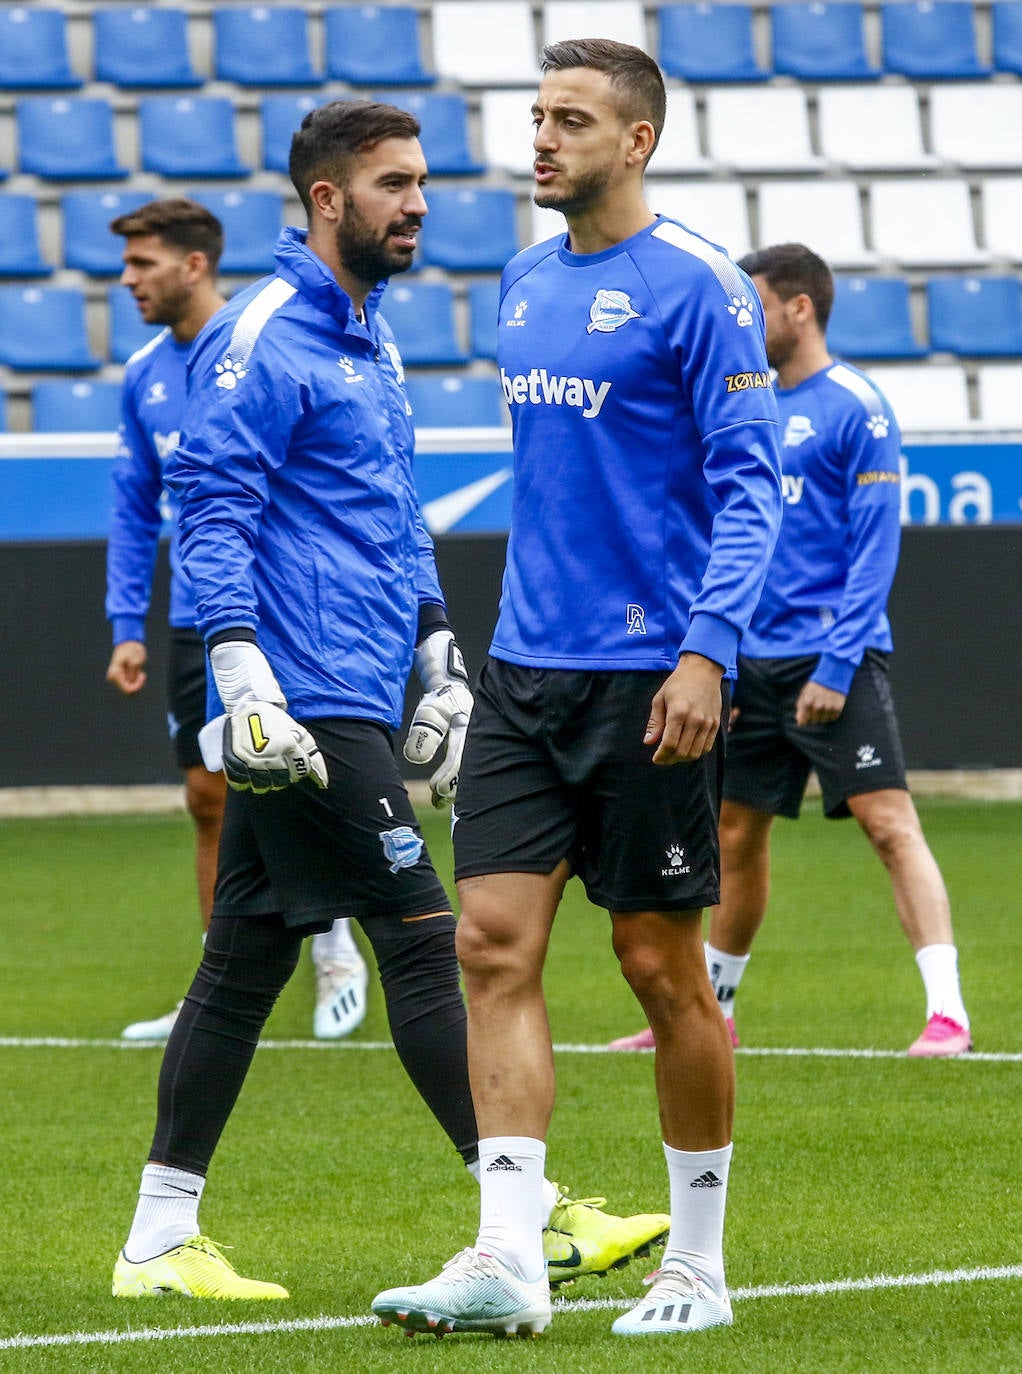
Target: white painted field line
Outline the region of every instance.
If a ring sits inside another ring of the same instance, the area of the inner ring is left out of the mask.
[[[881,1060],[904,1060],[906,1056],[903,1050],[864,1048],[789,1047],[743,1047],[735,1051],[736,1057],[823,1058]],[[64,1037],[0,1037],[0,1049],[66,1048],[71,1049],[111,1049],[132,1051],[162,1049],[162,1044],[157,1042],[134,1042],[117,1039],[99,1039]],[[362,1041],[274,1040],[261,1040],[258,1049],[268,1051],[291,1050],[313,1050],[330,1052],[394,1050],[390,1041]],[[1022,1052],[971,1052],[952,1061],[960,1064],[975,1063],[1022,1063]],[[598,1055],[609,1053],[606,1045],[556,1043],[553,1047],[556,1052],[565,1054]],[[641,1056],[652,1051],[631,1052]],[[625,1057],[614,1051],[616,1057]]]
[[[152,1342],[193,1338],[256,1334],[268,1335],[356,1328],[376,1325],[375,1316],[331,1316],[279,1321],[214,1324],[168,1328],[141,1328],[127,1331],[77,1332],[42,1335],[19,1335],[0,1339],[0,1350]],[[1022,1265],[940,1270],[917,1274],[881,1275],[814,1283],[769,1285],[731,1290],[731,1298],[738,1302],[777,1297],[811,1297],[848,1292],[869,1292],[887,1289],[930,1287],[1007,1279],[1022,1279]],[[554,1302],[554,1312],[561,1313],[626,1310],[634,1300],[608,1299],[559,1299]]]

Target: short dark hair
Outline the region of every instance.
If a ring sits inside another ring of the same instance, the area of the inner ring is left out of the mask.
[[[154,235],[185,253],[200,252],[205,255],[211,274],[215,274],[223,251],[224,235],[220,220],[201,204],[186,198],[167,198],[152,201],[111,221],[109,227],[112,232],[127,238]]]
[[[600,71],[607,76],[618,98],[619,113],[627,123],[646,119],[655,131],[654,150],[662,132],[666,115],[666,97],[663,76],[655,61],[646,53],[637,47],[612,40],[592,38],[561,41],[544,46],[541,55],[542,72],[586,68]]]
[[[785,302],[799,294],[806,294],[812,302],[819,328],[825,332],[834,301],[834,286],[832,273],[824,260],[803,244],[789,243],[769,246],[750,253],[740,259],[738,265],[750,276],[763,276],[770,289]]]
[[[345,185],[354,157],[388,138],[418,138],[421,126],[414,115],[393,105],[365,100],[337,100],[308,112],[292,139],[289,160],[289,174],[307,214],[311,215],[310,187],[318,180],[328,180],[337,185]]]

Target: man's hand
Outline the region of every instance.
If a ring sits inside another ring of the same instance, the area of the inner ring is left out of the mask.
[[[131,694],[141,691],[147,680],[145,666],[147,662],[147,650],[144,642],[133,640],[125,640],[115,646],[106,673],[106,680],[116,686],[122,693]]]
[[[403,750],[405,758],[413,763],[423,764],[431,761],[445,738],[447,746],[442,764],[429,779],[433,805],[439,807],[455,798],[468,723],[473,704],[463,658],[451,630],[435,630],[421,642],[415,652],[416,668],[425,691],[415,710]]]
[[[659,743],[653,757],[654,764],[666,765],[697,760],[711,750],[719,730],[722,707],[721,684],[723,669],[720,665],[697,654],[684,653],[674,670],[654,697],[644,739],[645,744]]]
[[[320,788],[328,787],[327,766],[311,733],[286,713],[286,699],[263,653],[254,642],[230,640],[214,646],[209,656],[215,683],[226,712],[222,734],[222,765],[229,785],[236,790],[251,790],[256,793],[282,789],[309,777]],[[204,729],[203,755],[208,769],[212,763],[208,726]]]
[[[803,687],[796,702],[795,713],[795,721],[798,726],[825,724],[836,720],[841,714],[848,696],[809,680]]]
[[[312,734],[273,703],[253,701],[227,716],[223,731],[223,767],[229,785],[236,790],[250,790],[257,794],[283,789],[309,777],[320,789],[328,786],[328,775],[325,762]]]

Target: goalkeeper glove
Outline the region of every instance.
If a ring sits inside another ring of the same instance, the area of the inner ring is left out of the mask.
[[[217,689],[227,713],[222,720],[222,765],[229,785],[236,790],[250,790],[258,794],[281,789],[308,778],[323,789],[329,784],[326,764],[312,734],[285,712],[286,700],[262,651],[250,641],[225,641],[210,650],[210,662]]]
[[[446,737],[447,747],[442,764],[430,777],[429,781],[434,808],[455,798],[468,723],[473,704],[463,657],[449,628],[428,634],[415,650],[415,665],[425,692],[415,710],[403,751],[406,760],[420,764],[431,761]]]

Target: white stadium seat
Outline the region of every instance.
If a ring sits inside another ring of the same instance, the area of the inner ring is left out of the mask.
[[[462,86],[525,85],[538,83],[540,76],[531,4],[524,0],[489,0],[483,5],[470,0],[438,0],[433,7],[433,36],[435,65],[440,76]]]
[[[888,399],[902,431],[948,430],[969,426],[970,420],[966,374],[964,368],[956,364],[937,364],[920,363],[869,367],[868,374]]]
[[[647,200],[652,210],[678,220],[695,232],[726,249],[732,258],[742,257],[752,249],[746,193],[743,184],[736,182],[712,182],[690,183],[674,181],[658,182],[647,182]]]
[[[543,13],[543,41],[548,44],[569,39],[600,37],[626,43],[646,50],[648,46],[642,5],[635,0],[547,0]]]
[[[931,140],[934,152],[942,161],[966,168],[1008,168],[1016,170],[1022,166],[1022,86],[985,83],[956,83],[948,86],[933,84],[930,93]]]
[[[788,242],[804,242],[836,268],[869,267],[876,262],[876,255],[865,246],[858,185],[850,180],[822,180],[812,180],[762,182],[759,187],[759,246]]]
[[[751,171],[816,171],[822,161],[812,152],[806,96],[802,88],[740,86],[732,88],[711,88],[706,96],[709,155],[720,167]]]
[[[969,188],[965,181],[951,178],[900,179],[873,181],[870,186],[873,246],[880,257],[910,266],[960,266],[981,264],[990,261],[990,254],[977,246]]]
[[[986,247],[997,257],[1005,258],[1013,262],[1022,262],[1022,176],[987,178],[981,183],[981,204],[984,229],[983,240]]]
[[[687,88],[668,88],[666,99],[666,116],[663,132],[649,165],[650,172],[653,176],[669,173],[692,173],[712,170],[712,162],[701,152],[694,91]]]
[[[509,172],[514,175],[532,175],[534,151],[532,146],[534,133],[531,110],[536,97],[536,86],[526,88],[487,90],[481,94],[481,115],[483,160],[489,167]]]
[[[854,170],[898,170],[925,169],[936,164],[937,158],[924,150],[919,102],[914,86],[873,86],[860,84],[855,86],[821,87],[818,96],[818,106],[821,153],[826,160]]]

